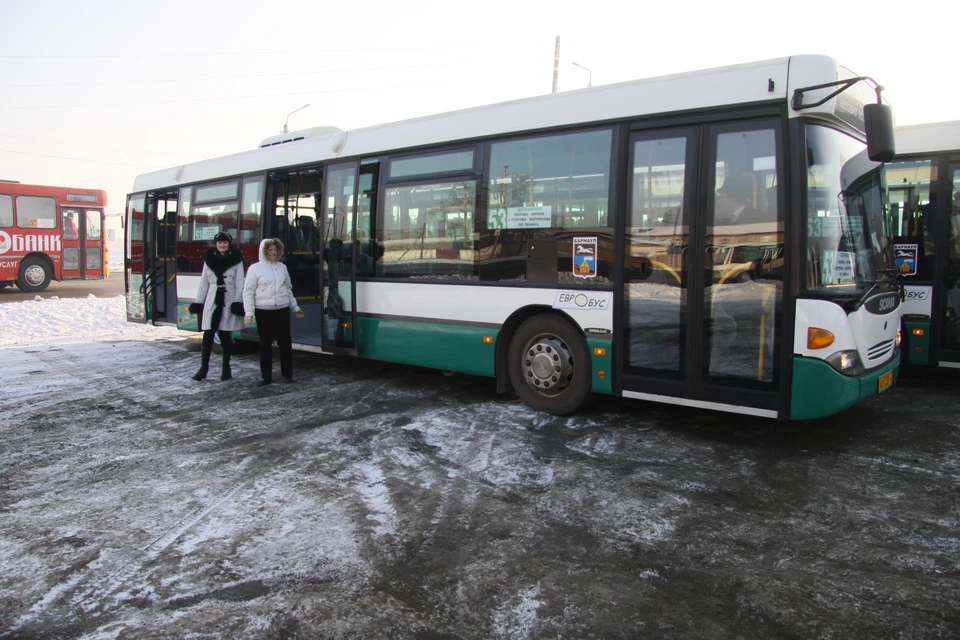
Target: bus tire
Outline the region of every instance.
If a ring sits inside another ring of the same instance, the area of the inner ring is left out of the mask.
[[[565,415],[573,413],[585,406],[592,396],[590,388],[591,366],[588,348],[582,336],[569,322],[554,314],[541,314],[528,319],[517,330],[511,340],[508,352],[508,372],[512,386],[521,400],[533,409],[557,415]]]
[[[28,293],[39,292],[45,290],[49,284],[51,279],[51,273],[49,267],[46,262],[38,258],[28,258],[22,262],[18,273],[17,286],[23,291]]]

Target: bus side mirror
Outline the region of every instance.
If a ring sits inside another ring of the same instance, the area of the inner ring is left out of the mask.
[[[895,137],[893,123],[893,111],[889,105],[873,103],[864,105],[864,119],[867,138],[868,156],[870,160],[877,162],[891,162],[895,156]]]

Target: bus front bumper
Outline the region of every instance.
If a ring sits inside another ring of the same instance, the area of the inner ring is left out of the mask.
[[[793,360],[793,371],[790,418],[797,420],[812,419],[832,415],[844,410],[871,396],[887,389],[897,380],[902,353],[898,352],[890,362],[857,376],[845,376],[822,360],[795,356]]]

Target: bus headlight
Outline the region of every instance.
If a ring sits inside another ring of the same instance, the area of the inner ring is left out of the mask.
[[[828,357],[825,361],[836,370],[845,375],[852,376],[860,375],[864,372],[864,368],[856,350],[847,350],[837,352]]]

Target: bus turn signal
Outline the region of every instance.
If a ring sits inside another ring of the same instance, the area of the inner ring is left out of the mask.
[[[829,346],[834,343],[835,338],[834,334],[827,330],[812,327],[808,329],[807,348],[812,350],[817,349],[821,349]]]

